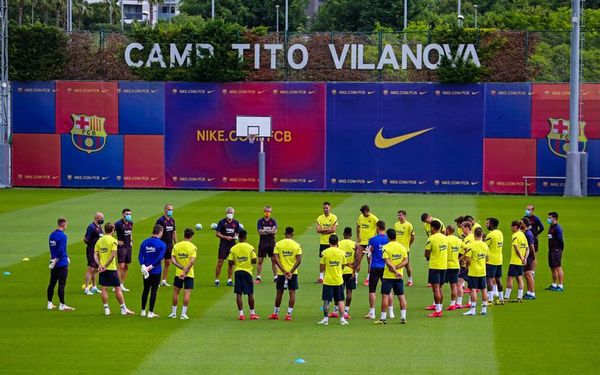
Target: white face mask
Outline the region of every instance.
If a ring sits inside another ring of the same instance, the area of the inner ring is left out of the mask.
[[[233,219],[234,215],[232,213],[228,213],[227,215],[226,213],[226,218],[230,220]]]

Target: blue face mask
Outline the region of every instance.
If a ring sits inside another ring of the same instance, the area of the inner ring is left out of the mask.
[[[528,216],[532,215],[531,214],[531,211],[527,209],[525,211],[525,215]]]
[[[547,218],[547,220],[546,220],[548,224],[552,224],[552,219],[551,218]]]
[[[173,215],[173,210],[168,210],[166,213],[168,217],[172,217]]]
[[[132,222],[132,218],[131,214],[127,214],[126,216],[125,214],[125,220],[131,222]]]

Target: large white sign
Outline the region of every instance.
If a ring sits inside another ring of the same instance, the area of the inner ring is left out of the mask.
[[[334,44],[328,45],[334,69],[369,70],[380,70],[385,68],[400,69],[406,70],[410,67],[418,70],[425,69],[433,70],[437,68],[443,55],[453,61],[460,59],[471,62],[477,66],[481,66],[474,44],[460,44],[454,49],[448,44],[433,44],[424,45],[420,44],[412,46],[403,44],[395,48],[390,44],[385,44],[379,56],[368,60],[365,55],[366,49],[364,44],[343,44],[340,48]],[[174,43],[169,44],[169,51],[162,51],[166,44],[162,45],[157,43],[145,46],[139,43],[131,43],[126,48],[124,54],[125,60],[128,66],[136,68],[158,66],[162,68],[191,66],[191,57],[194,52],[198,59],[214,55],[214,46],[205,43],[178,45]],[[283,44],[231,44],[232,50],[237,51],[240,60],[247,56],[252,56],[254,69],[266,68],[271,69],[278,69],[278,54],[284,54],[288,67],[297,70],[304,69],[309,61],[309,53],[307,47],[301,44],[293,44],[286,51]],[[261,61],[261,53],[268,51],[269,58],[265,61]],[[167,52],[168,59],[164,59]]]

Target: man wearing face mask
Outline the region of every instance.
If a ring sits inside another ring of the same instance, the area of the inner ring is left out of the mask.
[[[121,282],[120,286],[122,291],[128,292],[130,290],[124,286],[124,282],[127,276],[128,266],[131,262],[132,252],[132,227],[133,229],[132,213],[129,208],[122,209],[122,218],[114,223],[118,242],[118,252],[117,254],[119,266],[119,277]]]
[[[528,218],[531,224],[529,228],[531,231],[534,238],[534,244],[535,252],[538,253],[538,237],[545,229],[543,224],[540,218],[534,214],[534,209],[535,209],[534,205],[529,204],[531,205],[527,205],[524,218]]]
[[[216,287],[220,286],[220,276],[222,267],[224,260],[228,258],[231,248],[236,244],[236,240],[241,229],[238,221],[234,219],[234,208],[228,207],[226,210],[226,217],[220,220],[215,231],[216,237],[220,238],[218,253],[218,259],[215,271],[215,279],[214,283]],[[230,266],[228,269],[228,277],[227,286],[233,286],[232,275],[232,270]]]
[[[96,285],[96,274],[98,271],[98,265],[95,261],[94,256],[94,250],[96,243],[103,234],[102,226],[104,223],[104,216],[102,212],[98,212],[94,215],[94,219],[92,223],[88,225],[83,241],[86,245],[87,270],[85,276],[84,293],[87,295],[92,295],[100,292]]]
[[[552,283],[546,290],[556,291],[560,292],[564,291],[564,275],[562,267],[562,257],[564,246],[563,230],[558,222],[558,213],[553,211],[553,212],[548,213],[547,222],[549,224],[548,237],[548,260],[552,275]]]
[[[169,265],[171,264],[172,251],[174,244],[177,243],[177,239],[175,221],[173,217],[173,204],[166,204],[164,207],[164,215],[159,218],[156,222],[156,224],[161,225],[164,229],[161,239],[166,245],[166,249],[164,257],[164,267],[162,277],[161,286],[171,286],[167,282]]]
[[[261,274],[264,260],[267,256],[271,258],[271,262],[274,279],[275,282],[277,279],[277,271],[275,263],[273,261],[273,254],[275,246],[275,235],[277,232],[277,223],[275,219],[271,217],[272,209],[270,206],[264,206],[264,215],[257,223],[257,229],[260,237],[258,249],[258,254],[257,275],[255,281],[256,285],[261,282]]]

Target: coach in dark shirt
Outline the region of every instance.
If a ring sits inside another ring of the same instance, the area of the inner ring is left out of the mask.
[[[234,219],[235,210],[231,207],[226,208],[226,217],[220,220],[217,225],[216,231],[216,235],[219,239],[218,259],[215,271],[215,279],[214,283],[216,287],[220,285],[220,276],[223,263],[228,256],[230,250],[236,243],[237,236],[241,229],[238,221]],[[233,286],[232,276],[232,272],[230,268],[228,268],[228,279],[227,286]]]
[[[538,236],[545,230],[544,226],[542,222],[539,217],[537,217],[534,213],[535,208],[534,205],[527,205],[524,218],[528,218],[531,223],[529,227],[534,238],[534,245],[535,251],[537,254],[539,247]]]
[[[164,267],[162,277],[161,286],[171,286],[167,282],[169,265],[171,264],[172,250],[174,245],[177,241],[176,229],[175,220],[173,217],[173,204],[166,204],[164,207],[164,215],[159,218],[156,222],[156,224],[161,225],[164,229],[161,239],[166,245],[166,249],[164,257]]]
[[[130,290],[124,286],[124,282],[127,276],[128,266],[131,262],[132,254],[132,227],[133,229],[132,213],[130,209],[126,208],[122,210],[122,218],[114,223],[118,242],[118,250],[117,254],[119,266],[119,275],[121,283],[121,290],[126,292]]]
[[[84,291],[86,295],[91,295],[95,293],[100,293],[100,291],[96,285],[96,279],[95,275],[98,271],[98,266],[94,258],[94,251],[96,243],[103,234],[102,226],[104,223],[104,216],[102,212],[97,212],[94,216],[94,221],[88,225],[83,240],[86,246],[87,269],[85,279],[85,287]]]
[[[563,281],[564,277],[562,266],[562,256],[564,249],[563,229],[558,222],[558,212],[551,212],[548,214],[547,223],[550,225],[548,231],[548,260],[552,275],[552,285],[545,289],[553,291],[564,291]]]

